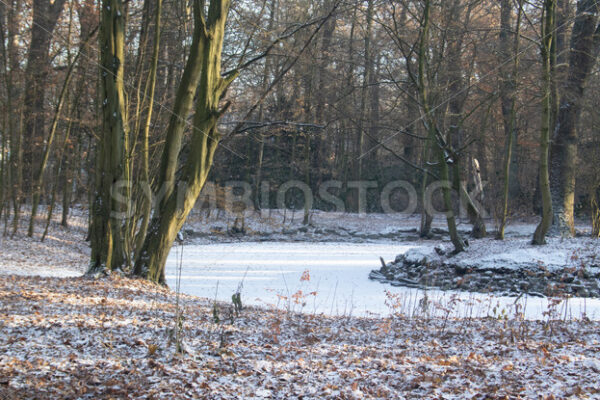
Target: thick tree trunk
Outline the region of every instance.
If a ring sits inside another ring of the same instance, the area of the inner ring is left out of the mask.
[[[125,145],[127,133],[126,109],[124,85],[125,10],[123,0],[103,0],[102,4],[100,34],[101,66],[102,131],[97,150],[96,190],[92,213],[91,234],[91,242],[92,252],[89,272],[93,272],[123,268],[127,257],[125,253],[122,228],[126,215],[128,204],[117,196],[119,189],[128,185],[125,164]]]
[[[45,117],[45,96],[50,66],[50,57],[49,53],[53,32],[66,0],[56,0],[52,2],[48,0],[33,0],[33,19],[31,29],[31,36],[26,71],[26,78],[24,103],[26,119],[24,132],[25,136],[23,151],[24,151],[24,188],[26,195],[31,192],[34,172],[33,167],[42,155],[41,147],[44,141]]]
[[[553,50],[555,19],[555,0],[545,0],[544,11],[544,17],[542,31],[542,43],[541,48],[543,68],[542,72],[543,76],[542,82],[543,86],[542,113],[539,172],[540,189],[542,197],[542,220],[536,229],[533,239],[533,244],[538,245],[542,245],[546,243],[546,236],[552,223],[552,205],[550,189],[549,172],[549,154],[550,128],[552,116],[552,79],[551,74],[552,68]]]
[[[584,93],[587,81],[597,58],[600,35],[598,23],[598,4],[596,0],[579,0],[577,7],[577,12],[572,35],[569,62],[568,78],[561,88],[562,92],[552,144],[550,165],[551,169],[551,177],[550,181],[553,207],[553,233],[570,237],[575,236],[574,217],[575,183],[577,172],[577,157],[578,137],[576,125],[581,110]]]

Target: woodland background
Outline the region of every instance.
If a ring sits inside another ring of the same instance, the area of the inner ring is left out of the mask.
[[[270,181],[272,193],[286,180],[303,180],[317,192],[320,183],[334,178],[344,183],[335,193],[345,199],[349,212],[357,208],[356,196],[346,183],[352,180],[376,180],[380,189],[392,180],[408,180],[419,188],[433,163],[418,84],[418,62],[416,51],[421,35],[424,4],[431,6],[431,24],[425,65],[432,115],[441,131],[453,131],[452,140],[461,160],[460,179],[474,186],[474,160],[478,161],[482,180],[486,182],[484,203],[498,221],[503,217],[504,162],[510,161],[508,215],[531,216],[542,210],[539,183],[540,107],[544,94],[543,64],[540,54],[542,16],[546,1],[468,0],[434,1],[242,0],[231,3],[223,48],[222,71],[243,67],[224,97],[232,103],[218,123],[222,136],[208,180],[221,184],[230,180],[245,180],[258,190],[262,181]],[[70,205],[92,203],[97,145],[101,134],[98,27],[101,4],[92,0],[0,0],[1,69],[0,102],[0,209],[6,233],[12,229],[8,219],[39,194],[41,204],[62,203],[65,225]],[[124,2],[126,17],[124,75],[128,132],[127,157],[134,179],[142,179],[143,132],[149,103],[149,80],[156,22],[156,0]],[[189,50],[193,28],[192,7],[187,1],[165,0],[162,7],[154,106],[149,125],[149,178],[156,175],[175,94]],[[589,216],[598,184],[599,147],[598,70],[596,65],[589,76],[577,128],[579,144],[575,201],[576,215]],[[557,111],[561,85],[567,80],[570,36],[576,16],[576,1],[561,0],[556,2],[555,59],[552,72],[553,100]],[[369,212],[381,211],[377,200],[369,203]],[[331,205],[317,201],[314,207],[327,209]],[[260,205],[260,189],[255,192],[256,203]],[[378,199],[377,189],[368,194]]]

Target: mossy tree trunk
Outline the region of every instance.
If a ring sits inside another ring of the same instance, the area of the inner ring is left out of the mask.
[[[169,124],[159,175],[159,189],[164,192],[164,197],[155,207],[147,234],[134,266],[134,274],[161,284],[165,284],[165,265],[168,254],[176,238],[206,181],[220,137],[217,127],[217,122],[228,106],[220,108],[220,101],[226,90],[237,75],[237,70],[224,78],[221,77],[221,56],[226,20],[230,4],[229,0],[212,0],[208,8],[208,14],[204,16],[204,1],[194,1],[194,20],[195,26],[191,50],[177,94],[174,112]],[[185,120],[178,116],[189,114],[195,96],[197,97],[193,124],[193,131],[186,160],[180,160],[179,154],[181,150]]]
[[[124,83],[125,12],[123,0],[103,0],[102,5],[100,25],[100,42],[101,64],[100,68],[102,121],[102,128],[100,140],[98,144],[95,183],[96,189],[93,205],[90,236],[92,249],[90,267],[90,272],[122,268],[127,258],[124,247],[123,232],[123,224],[127,216],[128,202],[116,196],[119,187],[128,186],[125,163],[127,127],[127,122]]]

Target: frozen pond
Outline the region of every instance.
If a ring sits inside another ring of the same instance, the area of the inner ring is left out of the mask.
[[[181,274],[181,292],[231,303],[231,295],[241,286],[242,303],[269,306],[309,313],[360,316],[372,315],[387,316],[392,309],[389,304],[396,304],[393,309],[406,315],[423,314],[456,317],[474,317],[514,315],[516,311],[523,311],[527,318],[547,319],[548,303],[546,299],[524,296],[515,303],[515,298],[458,292],[426,291],[385,285],[368,280],[369,271],[381,267],[380,256],[387,262],[392,261],[397,255],[421,244],[384,242],[380,243],[336,243],[243,242],[239,243],[192,245],[183,246],[183,254]],[[579,318],[585,313],[590,319],[600,319],[600,304],[599,300],[571,299],[557,305],[551,312],[555,318]],[[172,289],[176,289],[177,261],[181,255],[182,247],[177,247],[172,250],[167,263],[167,282]]]

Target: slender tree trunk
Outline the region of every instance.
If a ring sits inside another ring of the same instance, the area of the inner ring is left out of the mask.
[[[465,250],[465,243],[458,233],[455,214],[453,211],[451,194],[452,188],[449,169],[446,157],[446,150],[444,146],[444,142],[437,130],[436,124],[430,106],[426,72],[427,56],[427,51],[429,44],[430,14],[431,10],[431,0],[426,0],[421,25],[418,59],[418,84],[424,116],[427,126],[429,139],[434,147],[435,152],[439,168],[440,179],[444,185],[442,189],[448,227],[451,240],[454,246],[454,252],[459,253]]]
[[[261,187],[264,150],[264,143],[266,139],[261,130],[258,136],[260,141],[259,144],[258,154],[256,167],[255,196],[255,203],[257,208],[261,209],[260,187]],[[270,58],[266,58],[265,60],[261,85],[261,90],[263,93],[267,91],[270,69]],[[268,28],[268,33],[271,34],[274,26],[275,15],[278,4],[278,0],[271,0]],[[264,117],[264,103],[261,102],[258,113],[258,119],[260,123]]]
[[[0,195],[0,219],[2,216],[2,212],[5,208],[5,204],[12,195],[11,169],[11,162],[6,160],[6,156],[11,154],[9,147],[12,143],[14,128],[13,106],[12,99],[13,95],[12,90],[12,71],[10,67],[9,54],[6,47],[6,38],[4,22],[6,13],[11,17],[13,10],[6,10],[4,4],[0,4],[0,37],[2,56],[3,80],[6,87],[6,107],[8,112],[4,113],[3,120],[2,145],[2,153],[0,153],[1,161],[0,189],[2,192]],[[5,231],[5,235],[8,230],[8,225],[9,207],[6,208]],[[9,30],[9,42],[11,42]]]
[[[363,153],[365,149],[365,127],[368,114],[369,102],[368,96],[369,92],[369,85],[373,71],[372,61],[372,37],[374,0],[367,0],[366,23],[366,29],[364,43],[363,77],[360,98],[360,109],[358,125],[357,150],[357,162],[356,179],[360,182],[363,178],[363,165],[366,157]],[[360,202],[357,199],[357,204]]]
[[[311,152],[311,139],[310,134],[308,131],[306,135],[305,152],[305,184],[310,188],[310,164],[311,156],[310,158]],[[308,225],[310,222],[310,210],[309,206],[310,204],[309,200],[305,194],[304,203],[304,208],[303,225]]]
[[[149,141],[150,131],[154,102],[160,43],[160,29],[162,9],[162,0],[156,0],[156,10],[154,34],[154,42],[151,69],[148,76],[149,88],[147,95],[149,99],[149,103],[143,128],[142,147],[142,155],[141,178],[140,183],[143,187],[141,191],[142,200],[141,213],[142,214],[140,227],[136,237],[135,246],[136,252],[143,246],[143,241],[147,234],[152,209],[150,177],[150,167],[149,162],[150,154]],[[140,255],[136,254],[135,258]]]
[[[69,144],[71,129],[72,131],[73,122],[69,121],[66,131],[62,149],[62,155],[56,165],[54,173],[55,178],[54,183],[52,186],[50,204],[49,202],[45,226],[41,239],[42,243],[44,241],[47,235],[52,218],[55,205],[56,197],[57,192],[59,184],[59,178],[61,174],[62,166],[63,162],[68,156],[66,155]],[[63,191],[67,191],[67,187],[63,187]],[[63,215],[64,218],[64,212]]]
[[[428,139],[424,144],[423,149],[423,155],[421,164],[425,171],[422,172],[421,193],[421,214],[420,237],[424,238],[430,236],[433,219],[433,215],[428,212],[429,207],[426,203],[427,201],[426,190],[428,183],[428,176],[431,148],[432,145]]]
[[[44,148],[39,166],[35,172],[32,184],[32,209],[29,223],[28,234],[29,238],[33,236],[35,220],[40,199],[44,175],[52,149],[53,144],[65,101],[68,96],[69,86],[74,68],[78,61],[81,51],[79,51],[69,66],[65,77],[56,108],[48,137],[44,142]],[[94,30],[81,47],[86,47],[88,41],[95,32]]]
[[[329,129],[329,122],[335,119],[334,113],[337,110],[331,105],[336,104],[335,93],[332,89],[332,76],[329,70],[332,60],[332,46],[333,38],[336,28],[336,21],[337,15],[333,14],[328,19],[324,26],[319,51],[319,58],[317,61],[317,91],[315,111],[315,123],[328,127],[316,133],[312,139],[312,165],[316,166],[314,178],[312,185],[315,192],[324,179],[330,178],[334,175],[329,173],[334,166],[335,162],[328,157],[331,153],[330,149],[335,148],[335,142],[327,139],[330,137],[335,137],[337,132],[335,124]],[[324,12],[327,12],[334,7],[335,0],[324,0],[322,4]]]
[[[448,46],[447,59],[449,95],[448,106],[449,118],[448,136],[444,139],[452,159],[453,185],[459,196],[466,205],[468,218],[473,227],[471,235],[476,238],[484,238],[487,233],[481,210],[476,207],[463,184],[463,158],[459,151],[463,146],[463,130],[464,108],[468,95],[468,86],[466,85],[465,72],[462,67],[463,63],[462,57],[464,37],[464,28],[460,25],[461,21],[464,26],[468,26],[472,10],[471,5],[467,5],[464,17],[462,12],[463,6],[460,0],[454,0],[448,11],[450,19],[450,27],[455,35]]]
[[[73,168],[73,162],[74,150],[68,141],[63,148],[63,157],[61,157],[61,162],[64,163],[64,167],[61,167],[63,186],[62,201],[61,226],[68,227],[68,219],[73,193],[73,188],[74,180],[72,168]],[[79,124],[76,124],[75,130],[79,132]],[[80,139],[78,142],[78,147],[80,147]],[[78,150],[76,154],[80,153]]]
[[[346,121],[351,118],[353,103],[353,92],[355,69],[355,48],[354,44],[357,26],[357,13],[358,7],[354,7],[352,15],[347,57],[348,59],[348,65],[345,78],[344,91],[344,102],[343,107],[344,117],[342,121],[343,127],[343,158],[342,175],[344,196],[347,204],[355,203],[353,198],[352,198],[348,187],[348,183],[351,178],[353,163],[349,160],[353,152],[351,143],[354,142],[349,128]]]
[[[22,178],[23,164],[22,140],[23,122],[23,112],[21,110],[18,121],[19,121],[18,128],[12,132],[11,149],[11,169],[12,177],[11,181],[13,186],[12,195],[13,210],[12,233],[13,237],[17,233],[19,226],[21,204],[22,192],[21,188],[23,177]]]
[[[520,57],[519,52],[519,40],[522,11],[520,0],[518,5],[516,26],[512,35],[512,0],[502,0],[501,5],[502,9],[500,42],[500,46],[501,84],[501,103],[506,142],[506,153],[503,168],[504,181],[503,186],[503,200],[497,239],[504,240],[509,210],[509,198],[517,192],[518,182],[513,165],[515,164],[518,133],[517,125],[516,96]],[[511,57],[513,58],[513,63],[508,63]]]
[[[595,186],[592,191],[591,198],[591,207],[592,229],[592,237],[600,238],[600,181]]]
[[[8,153],[7,148],[7,129],[6,114],[4,114],[2,120],[2,131],[0,134],[1,138],[0,145],[0,222],[5,208],[5,195],[7,192],[7,181],[8,183],[7,174],[8,169],[6,165],[5,158]]]
[[[21,1],[14,1],[9,3],[6,13],[7,18],[6,31],[6,39],[4,35],[4,26],[0,27],[2,32],[1,43],[3,61],[4,77],[7,99],[7,106],[10,111],[7,116],[8,120],[8,131],[4,133],[9,135],[9,148],[10,154],[8,162],[8,176],[10,183],[10,198],[13,210],[12,235],[17,233],[20,214],[22,175],[22,108],[19,101],[21,96],[14,84],[20,71],[21,60],[19,56],[20,45],[19,34],[19,27],[21,15]]]

